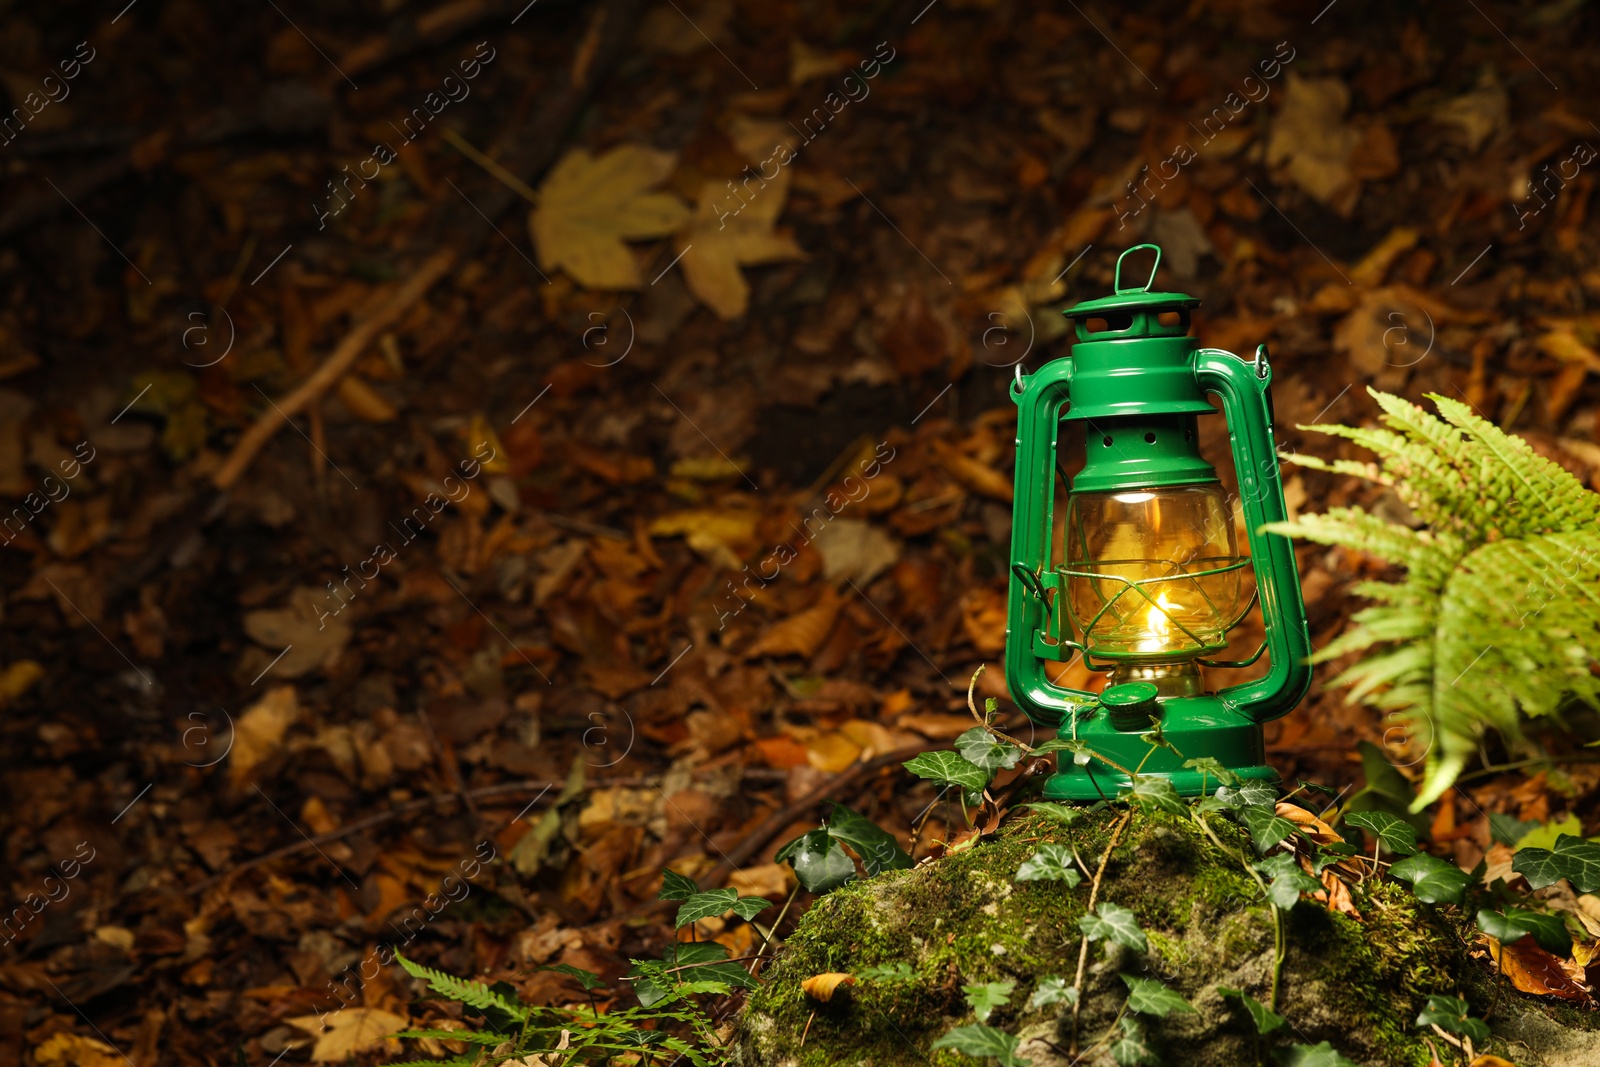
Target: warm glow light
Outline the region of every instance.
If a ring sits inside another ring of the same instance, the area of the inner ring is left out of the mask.
[[[1167,612],[1179,606],[1171,601],[1163,590],[1157,597],[1155,603],[1150,605],[1145,616],[1144,625],[1148,635],[1140,640],[1136,647],[1137,651],[1157,653],[1165,651],[1170,647],[1172,627],[1170,617]]]

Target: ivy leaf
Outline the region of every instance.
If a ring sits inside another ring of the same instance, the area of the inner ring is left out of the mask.
[[[1413,892],[1420,900],[1431,903],[1459,904],[1463,901],[1465,888],[1471,881],[1470,875],[1451,864],[1426,853],[1420,852],[1392,865],[1388,873],[1397,879],[1411,883]]]
[[[1571,950],[1572,939],[1563,920],[1559,916],[1512,907],[1502,913],[1486,909],[1478,911],[1477,922],[1480,929],[1503,944],[1513,943],[1531,932],[1542,947],[1554,953],[1565,953]]]
[[[608,983],[598,975],[593,972],[582,969],[569,964],[558,964],[539,967],[539,971],[550,971],[566,975],[579,981],[586,992],[605,987]]]
[[[1493,840],[1514,848],[1519,841],[1541,825],[1538,821],[1521,821],[1510,815],[1498,812],[1492,812],[1487,815]]]
[[[901,961],[890,965],[873,965],[861,968],[855,972],[857,978],[863,981],[894,983],[913,981],[917,975],[913,967],[908,963]]]
[[[1133,781],[1130,791],[1132,799],[1146,812],[1158,810],[1181,815],[1186,814],[1186,808],[1169,778],[1141,777]]]
[[[1077,988],[1069,984],[1065,978],[1058,976],[1046,976],[1040,980],[1028,1003],[1028,1009],[1037,1009],[1065,1001],[1068,1005],[1076,1004],[1079,995]]]
[[[1347,843],[1342,842],[1316,846],[1314,851],[1312,861],[1314,873],[1320,875],[1324,869],[1342,859],[1359,853],[1355,847]]]
[[[1032,1060],[1015,1055],[1019,1040],[1016,1036],[995,1028],[981,1025],[970,1025],[953,1029],[934,1041],[930,1047],[937,1050],[947,1048],[975,1058],[995,1058],[1002,1067],[1030,1067]]]
[[[1053,802],[1034,802],[1021,807],[1036,811],[1065,825],[1071,825],[1081,816],[1083,809],[1069,805]]]
[[[1362,1067],[1334,1050],[1329,1042],[1324,1041],[1315,1046],[1296,1044],[1284,1050],[1282,1061],[1285,1067]]]
[[[1197,771],[1207,778],[1214,779],[1219,785],[1236,786],[1242,781],[1237,774],[1223,765],[1214,757],[1207,756],[1189,759],[1183,764],[1185,768]]]
[[[1370,831],[1381,846],[1396,855],[1409,856],[1417,853],[1416,831],[1412,826],[1393,815],[1382,811],[1364,811],[1348,813],[1343,821]]]
[[[1161,1061],[1152,1048],[1143,1025],[1136,1016],[1126,1014],[1121,1021],[1119,1038],[1111,1046],[1112,1057],[1120,1067],[1159,1067]]]
[[[1082,881],[1081,874],[1073,864],[1072,851],[1067,846],[1056,844],[1044,844],[1020,866],[1014,880],[1020,882],[1042,880],[1066,882],[1069,888],[1076,887]]]
[[[1011,981],[966,985],[962,987],[966,1001],[980,1023],[986,1023],[994,1010],[1009,1003],[1015,984]]]
[[[1255,998],[1242,990],[1219,986],[1216,991],[1221,995],[1239,999],[1254,1023],[1258,1035],[1266,1035],[1286,1025],[1286,1019],[1274,1012]]]
[[[1423,1027],[1434,1025],[1451,1034],[1467,1037],[1476,1044],[1481,1044],[1490,1037],[1490,1029],[1485,1020],[1470,1017],[1468,1005],[1464,999],[1448,996],[1429,996],[1425,1010],[1416,1018],[1416,1025]]]
[[[1130,990],[1128,1005],[1129,1010],[1143,1014],[1164,1018],[1174,1011],[1196,1013],[1196,1009],[1183,997],[1158,980],[1123,974],[1122,978]]]
[[[1000,740],[983,728],[975,726],[961,734],[955,741],[956,751],[969,762],[988,771],[1012,768],[1019,762],[1023,754],[1021,748],[1014,744]]]
[[[771,902],[763,898],[757,897],[739,897],[732,906],[732,910],[742,918],[748,921],[761,912],[773,906]]]
[[[1139,926],[1132,910],[1109,902],[1102,902],[1097,905],[1096,911],[1079,917],[1079,928],[1089,941],[1106,939],[1141,952],[1147,951],[1148,945],[1144,932]]]
[[[736,903],[738,896],[737,889],[726,888],[703,892],[698,892],[682,904],[675,919],[675,927],[680,928],[705,918],[720,916],[731,908]]]
[[[967,791],[980,791],[986,788],[990,780],[990,774],[953,751],[941,750],[921,753],[903,764],[904,768],[919,777],[957,787]]]
[[[755,982],[743,966],[729,961],[726,947],[716,942],[683,942],[668,946],[659,962],[634,960],[628,976],[639,979],[631,984],[643,1007],[650,1008],[671,996],[697,992],[716,992],[716,989],[700,988],[703,982],[726,988],[736,987],[750,989],[755,987]],[[692,965],[697,966],[669,974],[662,973],[671,968]]]
[[[1292,837],[1296,831],[1295,824],[1287,819],[1277,815],[1271,807],[1250,806],[1240,808],[1237,814],[1250,832],[1255,848],[1262,853]]]
[[[666,868],[663,872],[663,884],[657,898],[663,900],[684,901],[700,892],[696,882],[679,873]]]
[[[774,859],[778,862],[790,862],[803,889],[813,893],[824,893],[855,879],[857,875],[854,863],[825,828],[812,831],[790,842],[779,851]]]
[[[1513,870],[1527,878],[1531,887],[1537,889],[1545,887],[1564,877],[1568,879],[1579,893],[1590,893],[1600,890],[1600,842],[1589,841],[1569,834],[1562,834],[1557,838],[1553,849],[1524,848],[1516,852],[1513,858]]]
[[[1236,788],[1224,786],[1218,788],[1215,794],[1216,798],[1232,809],[1242,809],[1254,807],[1263,807],[1272,811],[1277,799],[1277,790],[1270,785],[1256,781],[1245,781]]]
[[[1301,894],[1318,892],[1324,888],[1321,882],[1305,873],[1292,853],[1278,853],[1254,864],[1255,868],[1270,875],[1272,879],[1268,887],[1268,896],[1279,909],[1287,911],[1299,903]]]
[[[1044,755],[1059,751],[1067,751],[1073,754],[1075,764],[1079,766],[1086,766],[1094,756],[1093,750],[1087,741],[1071,738],[1057,737],[1035,747],[1035,755]]]
[[[852,846],[861,858],[868,875],[876,875],[886,870],[912,868],[913,860],[900,845],[895,837],[864,816],[844,805],[835,803],[826,828],[829,836]]]

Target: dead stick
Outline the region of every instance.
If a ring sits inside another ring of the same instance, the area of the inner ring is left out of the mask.
[[[283,424],[339,382],[378,335],[408,312],[439,279],[454,266],[455,252],[446,249],[435,253],[373,314],[354,325],[323,364],[270,411],[263,414],[241,437],[230,455],[213,477],[215,488],[225,492],[231,488]]]
[[[1078,1046],[1078,1024],[1080,1008],[1083,998],[1082,987],[1089,945],[1089,938],[1085,935],[1080,942],[1080,954],[1073,988],[1079,992],[1073,1003],[1073,1024],[1069,1055],[1076,1057]],[[1093,878],[1087,911],[1093,911],[1103,874],[1111,854],[1117,843],[1121,833],[1133,814],[1131,807],[1116,825]]]

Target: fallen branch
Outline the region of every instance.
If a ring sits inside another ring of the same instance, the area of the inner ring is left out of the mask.
[[[379,308],[353,326],[322,365],[286,397],[275,404],[245,431],[226,460],[213,477],[213,485],[225,493],[233,486],[282,425],[338,383],[381,332],[402,318],[455,264],[455,252],[446,249],[435,253]]]

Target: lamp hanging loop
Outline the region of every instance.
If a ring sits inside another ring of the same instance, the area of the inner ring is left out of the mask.
[[[1155,244],[1146,243],[1132,246],[1119,255],[1117,262],[1114,283],[1115,293],[1120,294],[1136,292],[1148,292],[1154,280],[1161,257],[1161,249]],[[1147,281],[1141,286],[1122,287],[1120,278],[1123,262],[1129,254],[1142,249],[1149,249],[1155,252],[1155,258]]]

